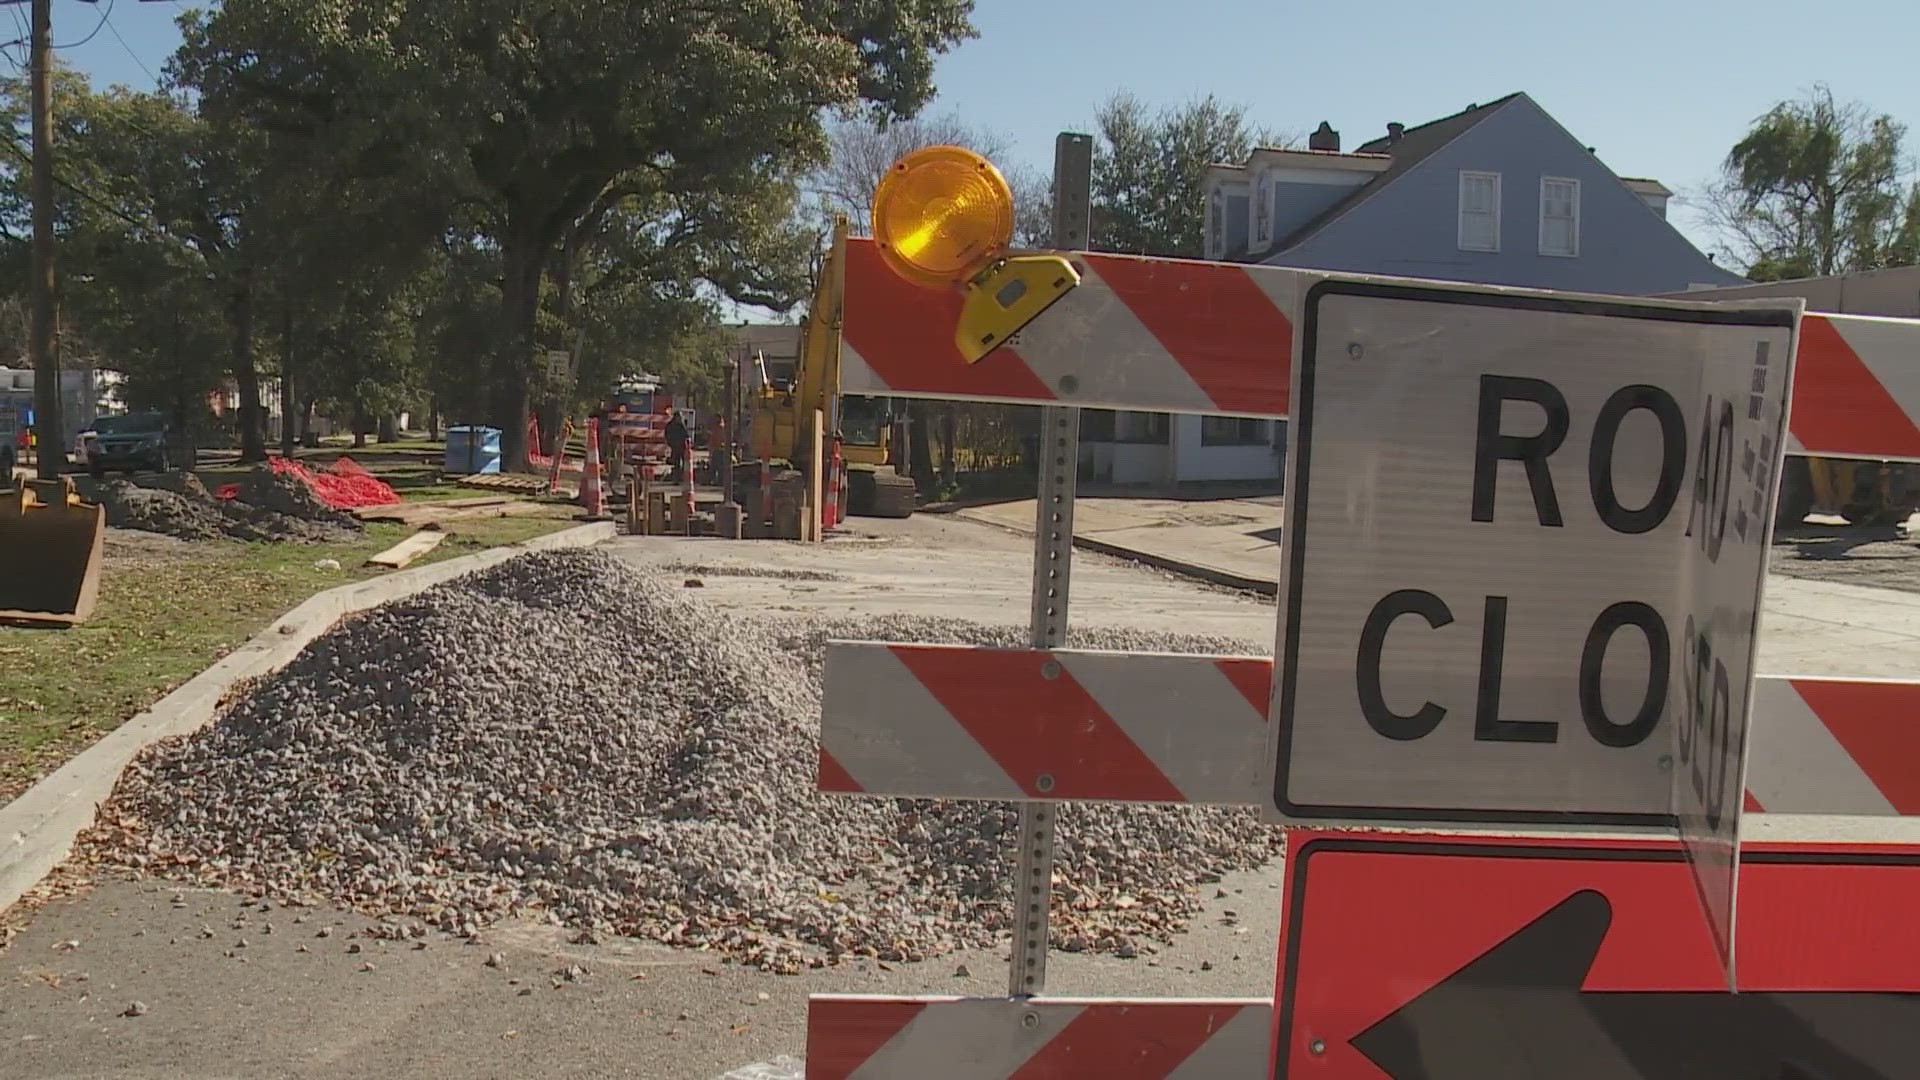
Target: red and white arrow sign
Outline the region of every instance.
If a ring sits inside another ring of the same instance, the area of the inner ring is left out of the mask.
[[[1920,846],[1753,845],[1742,850],[1739,995],[1726,993],[1713,942],[1696,912],[1689,874],[1678,846],[1615,841],[1396,836],[1304,831],[1290,834],[1286,921],[1281,950],[1276,1076],[1322,1080],[1464,1080],[1492,1076],[1582,1076],[1593,1080],[1752,1076],[1879,1080],[1908,1076],[1920,1054],[1920,924]]]

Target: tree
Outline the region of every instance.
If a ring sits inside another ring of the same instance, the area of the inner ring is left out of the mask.
[[[991,160],[1005,157],[1009,144],[1005,137],[950,114],[885,122],[862,116],[842,116],[828,128],[830,151],[827,163],[810,177],[806,186],[817,201],[823,227],[830,226],[833,217],[844,213],[854,236],[865,236],[870,231],[874,194],[893,164],[910,152],[929,146],[946,145],[965,147]]]
[[[1856,102],[1838,103],[1826,86],[1818,86],[1798,100],[1781,101],[1759,118],[1726,157],[1720,178],[1707,190],[1706,211],[1727,255],[1758,281],[1826,275],[1913,263],[1920,259],[1920,185],[1909,185],[1910,167],[1901,150],[1905,126]]]
[[[1225,104],[1210,96],[1173,108],[1154,111],[1133,95],[1122,92],[1111,97],[1096,111],[1097,132],[1092,182],[1092,247],[1102,251],[1193,258],[1203,256],[1205,207],[1204,182],[1207,168],[1215,163],[1243,161],[1255,145],[1280,146],[1291,144],[1292,138],[1248,128],[1245,106]]]
[[[56,175],[54,217],[64,272],[60,298],[67,356],[84,355],[127,376],[124,391],[132,403],[168,409],[184,424],[204,411],[205,395],[219,386],[227,347],[226,320],[204,254],[167,226],[192,163],[181,134],[191,122],[169,98],[116,88],[97,94],[83,75],[66,68],[55,69],[55,108],[61,151]],[[25,221],[28,193],[19,163],[25,154],[17,142],[9,142],[9,167],[0,170],[0,232],[6,239],[3,260],[10,280],[23,280],[26,251],[17,226]],[[22,82],[0,81],[0,106],[16,131],[28,93]]]
[[[213,111],[250,120],[270,132],[300,133],[344,121],[363,136],[351,149],[354,169],[385,168],[435,178],[450,204],[472,209],[482,238],[500,252],[501,316],[488,381],[509,467],[523,466],[544,283],[572,233],[631,200],[672,211],[648,225],[668,241],[689,239],[713,220],[684,218],[679,201],[762,182],[777,183],[824,158],[823,111],[864,102],[880,117],[910,117],[931,97],[934,56],[970,35],[970,0],[929,0],[887,4],[838,0],[744,0],[708,6],[658,0],[226,0],[214,14],[187,18],[182,69]],[[700,266],[726,292],[725,266]]]

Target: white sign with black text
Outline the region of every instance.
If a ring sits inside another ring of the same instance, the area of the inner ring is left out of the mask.
[[[1675,653],[1680,670],[1669,738],[1677,767],[1672,774],[1672,808],[1730,986],[1735,985],[1733,935],[1738,864],[1739,817],[1744,804],[1746,750],[1761,595],[1777,500],[1782,443],[1786,435],[1792,351],[1764,338],[1755,343],[1742,363],[1712,364],[1703,374],[1703,391],[1689,435],[1691,446],[1683,592],[1687,602],[1684,629]]]
[[[1307,291],[1294,389],[1273,727],[1274,818],[1295,823],[1603,827],[1685,832],[1702,872],[1703,896],[1718,896],[1737,831],[1755,637],[1800,301],[1729,305],[1571,299],[1543,294],[1360,281],[1324,281]]]

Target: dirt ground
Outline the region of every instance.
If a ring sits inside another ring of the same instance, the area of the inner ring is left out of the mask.
[[[1844,527],[1835,523],[1811,523],[1776,534],[1769,572],[1780,575],[1915,592],[1920,592],[1920,530],[1909,529],[1903,538],[1893,528],[1873,529]]]

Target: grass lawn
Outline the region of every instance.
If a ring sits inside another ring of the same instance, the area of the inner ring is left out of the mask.
[[[7,801],[100,736],[141,711],[315,592],[386,572],[362,567],[366,558],[400,541],[411,530],[396,524],[374,524],[355,542],[329,545],[275,545],[232,542],[185,543],[142,534],[111,534],[99,606],[88,624],[64,631],[0,627],[0,779],[0,804]],[[558,506],[549,514],[463,519],[444,523],[450,538],[413,565],[418,566],[532,538],[571,525],[572,509]],[[341,570],[321,570],[314,564],[329,557],[339,562]]]

